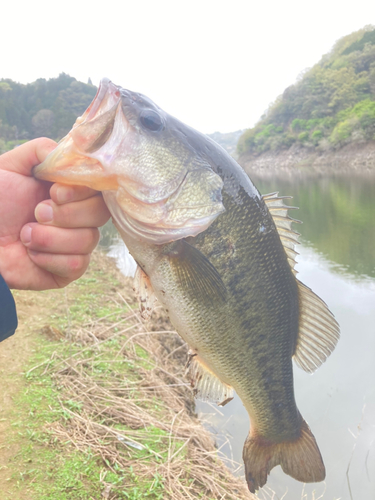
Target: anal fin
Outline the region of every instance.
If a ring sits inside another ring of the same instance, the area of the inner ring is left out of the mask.
[[[155,306],[155,303],[157,300],[152,287],[151,282],[147,274],[138,266],[137,267],[134,278],[134,290],[138,299],[141,317],[145,320],[149,319]]]
[[[234,396],[234,391],[232,387],[223,382],[207,367],[199,356],[190,351],[189,354],[189,359],[187,367],[187,376],[192,386],[195,397],[203,401],[215,403],[219,406],[223,406],[232,400]]]

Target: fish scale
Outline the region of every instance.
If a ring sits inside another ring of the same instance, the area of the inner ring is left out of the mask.
[[[277,193],[261,196],[241,167],[214,141],[185,125],[162,110],[147,97],[123,89],[104,79],[92,104],[54,151],[33,172],[36,177],[50,181],[88,186],[101,191],[119,232],[138,265],[136,283],[143,318],[149,317],[156,297],[164,306],[176,330],[189,345],[188,375],[196,397],[222,405],[229,403],[236,390],[249,414],[250,432],[244,444],[243,455],[247,484],[252,493],[264,485],[272,468],[280,464],[285,473],[302,482],[323,481],[325,468],[314,436],[299,412],[294,398],[292,358],[304,370],[312,372],[323,363],[335,347],[339,337],[339,327],[325,303],[308,288],[296,279],[294,247],[298,236],[292,228],[287,207]]]

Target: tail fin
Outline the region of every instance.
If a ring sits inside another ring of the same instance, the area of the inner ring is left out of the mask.
[[[266,484],[268,475],[272,468],[280,464],[284,472],[300,482],[317,482],[325,480],[325,469],[321,455],[315,439],[306,422],[302,420],[300,436],[295,441],[286,441],[278,443],[273,443],[262,437],[253,435],[250,433],[245,442],[243,452],[243,456],[246,478],[249,489],[252,493]]]

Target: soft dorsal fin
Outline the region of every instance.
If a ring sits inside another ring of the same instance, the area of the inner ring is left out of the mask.
[[[339,325],[325,303],[309,288],[297,280],[299,293],[300,314],[299,319],[299,331],[294,355],[294,359],[297,365],[304,370],[311,373],[322,364],[333,351],[339,339]],[[295,246],[298,242],[299,233],[295,232],[291,226],[293,222],[299,223],[301,222],[288,216],[288,210],[297,208],[283,204],[283,200],[292,197],[279,197],[277,192],[262,196],[273,218],[282,243],[287,254],[288,260],[294,274],[298,274],[294,268],[296,263],[295,257],[299,254],[295,251]]]
[[[189,360],[187,366],[187,376],[192,386],[195,397],[203,401],[215,403],[219,406],[223,406],[233,399],[234,395],[234,391],[232,387],[222,382],[204,363],[199,356],[191,351],[189,351]]]
[[[323,300],[318,297],[315,293],[301,282],[297,280],[299,293],[300,312],[299,323],[299,330],[294,357],[296,364],[304,370],[311,373],[322,364],[333,351],[338,341],[340,335],[339,326],[333,315]]]
[[[288,258],[288,260],[294,274],[297,274],[294,268],[296,263],[296,257],[299,253],[295,251],[295,245],[299,243],[298,240],[300,234],[292,229],[291,223],[301,223],[301,221],[289,217],[288,212],[289,209],[297,209],[297,207],[289,206],[283,203],[283,199],[290,199],[291,197],[287,196],[283,197],[279,197],[277,192],[261,196],[262,197],[273,219]]]

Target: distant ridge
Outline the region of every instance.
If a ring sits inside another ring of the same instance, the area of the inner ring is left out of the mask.
[[[316,65],[306,71],[296,83],[286,89],[282,95],[278,97],[254,128],[246,130],[239,139],[237,149],[240,164],[249,169],[272,167],[276,170],[275,160],[281,159],[285,167],[314,164],[330,164],[336,152],[341,151],[342,158],[348,151],[348,168],[361,152],[366,144],[366,157],[356,162],[357,167],[375,168],[375,26],[371,25],[338,40],[330,52],[322,57]]]
[[[93,85],[89,77],[87,85],[62,72],[58,77],[47,80],[41,78],[30,84],[21,84],[9,79],[0,79],[0,154],[13,148],[17,145],[28,140],[41,136],[46,136],[58,141],[69,132],[77,117],[83,113],[90,103],[95,95],[97,88]],[[239,130],[231,133],[216,132],[208,135],[230,153],[232,156],[236,156],[236,150],[239,137],[245,131]]]
[[[226,133],[216,132],[207,135],[211,138],[226,150],[232,157],[237,158],[238,154],[237,153],[237,144],[240,137],[243,134],[244,130],[238,130],[238,131]]]
[[[0,153],[11,149],[16,145],[39,136],[46,136],[58,140],[68,133],[77,117],[81,115],[90,103],[96,93],[96,87],[89,83],[85,84],[62,72],[58,77],[47,80],[41,78],[30,84],[21,84],[8,79],[0,79]]]

